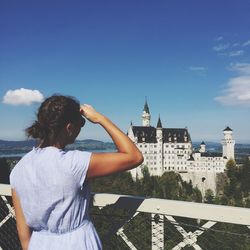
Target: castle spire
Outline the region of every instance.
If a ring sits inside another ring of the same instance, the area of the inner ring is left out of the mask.
[[[147,101],[147,97],[145,100],[145,102],[144,109],[142,115],[142,126],[146,127],[150,127],[150,121],[151,117]]]
[[[144,110],[142,111],[144,111],[149,114],[150,114],[150,113],[147,101],[147,97],[145,97],[145,99]]]
[[[160,114],[158,120],[157,124],[157,128],[162,128],[162,123],[160,118]]]

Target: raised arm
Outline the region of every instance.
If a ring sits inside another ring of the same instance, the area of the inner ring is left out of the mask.
[[[93,109],[90,105],[82,105],[81,108],[81,113],[89,120],[94,123],[100,124],[107,132],[111,137],[117,148],[118,152],[110,153],[93,153],[91,157],[89,168],[87,174],[87,178],[91,178],[96,177],[108,175],[119,172],[131,169],[139,165],[143,162],[143,157],[140,151],[128,137],[115,125],[106,117]]]

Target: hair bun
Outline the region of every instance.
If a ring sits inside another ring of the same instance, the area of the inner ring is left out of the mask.
[[[30,127],[26,129],[26,133],[28,137],[32,137],[36,139],[36,138],[40,139],[44,139],[45,138],[47,133],[47,129],[38,121],[35,121]]]

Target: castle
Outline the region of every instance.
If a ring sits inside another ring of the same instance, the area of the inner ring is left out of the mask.
[[[224,138],[222,141],[222,153],[214,153],[206,151],[206,146],[204,142],[201,143],[199,150],[194,150],[193,147],[190,135],[187,128],[163,128],[160,116],[156,127],[151,126],[151,117],[148,105],[146,100],[142,116],[142,126],[135,126],[131,123],[128,132],[129,137],[141,151],[144,157],[144,161],[142,165],[137,168],[131,170],[131,174],[134,179],[142,177],[142,168],[147,166],[148,170],[151,175],[156,175],[161,176],[164,172],[169,171],[178,172],[185,181],[192,181],[194,185],[204,189],[204,185],[206,184],[205,189],[211,188],[215,193],[216,189],[215,179],[217,173],[221,173],[225,171],[226,164],[229,159],[234,159],[234,150],[235,140],[233,140],[232,131],[228,126],[223,130]]]

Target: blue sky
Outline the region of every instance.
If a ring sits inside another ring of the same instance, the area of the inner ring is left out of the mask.
[[[193,141],[221,141],[223,129],[228,125],[233,129],[236,142],[250,142],[250,27],[250,0],[228,1],[173,0],[155,1],[142,0],[88,1],[46,1],[6,1],[0,0],[0,96],[1,100],[0,107],[1,120],[0,127],[0,139],[19,140],[25,138],[23,130],[33,122],[41,98],[57,93],[75,96],[83,103],[89,103],[112,119],[126,133],[131,120],[136,125],[141,125],[141,115],[146,95],[152,118],[152,126],[156,125],[159,113],[164,127],[188,127]],[[110,140],[103,130],[96,125],[87,124],[77,139],[93,139]],[[19,93],[24,99],[18,102],[10,93]],[[39,91],[40,96],[35,94],[34,90]]]

